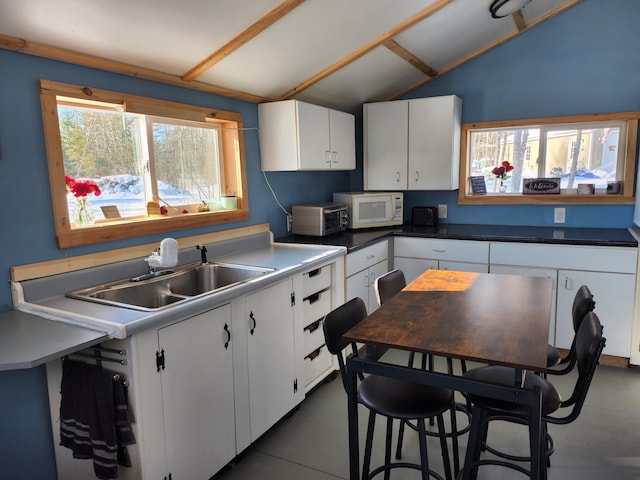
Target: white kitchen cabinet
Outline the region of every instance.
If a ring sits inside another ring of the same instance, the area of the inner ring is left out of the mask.
[[[636,278],[637,248],[573,245],[530,244],[506,242],[493,242],[491,246],[491,271],[494,272],[494,265],[507,265],[553,269],[557,271],[557,288],[555,330],[555,347],[569,349],[574,335],[571,308],[577,289],[583,284],[587,285],[593,294],[596,305],[595,311],[604,327],[604,336],[608,339],[603,354],[629,358],[631,353],[631,336]]]
[[[483,273],[488,273],[489,247],[488,242],[476,241],[454,240],[410,237],[395,237],[394,242],[394,267],[402,270],[408,283],[412,281],[425,271],[429,269],[452,270]]]
[[[368,190],[454,190],[458,188],[460,145],[460,131],[462,102],[460,98],[455,96],[442,96],[425,98],[364,104],[364,187]]]
[[[558,270],[558,321],[556,329],[556,347],[569,349],[574,335],[571,310],[575,294],[581,285],[587,285],[594,296],[595,304],[595,312],[598,316],[603,326],[603,334],[607,340],[603,354],[629,358],[631,353],[631,342],[630,333],[632,329],[633,313],[633,302],[636,278],[635,274],[608,273],[602,272],[589,272],[573,270]]]
[[[154,480],[160,478],[209,478],[236,456],[233,362],[234,339],[230,336],[231,320],[229,304],[158,329],[149,329],[124,339],[116,339],[105,342],[100,346],[126,352],[124,358],[107,352],[104,356],[127,360],[125,365],[104,361],[103,368],[118,372],[128,383],[128,402],[136,444],[128,446],[132,468],[119,467],[120,478],[124,480]],[[47,363],[47,368],[58,473],[58,477],[70,480],[94,478],[92,461],[73,459],[69,450],[58,445],[61,367],[59,361]]]
[[[255,441],[294,407],[304,396],[299,396],[296,376],[294,346],[294,321],[292,295],[293,291],[292,280],[288,280],[246,296],[246,324],[248,331],[247,340],[250,420],[251,442]]]
[[[345,283],[346,291],[345,300],[348,301],[356,297],[362,298],[366,305],[368,313],[375,311],[378,307],[375,291],[375,279],[389,271],[388,256],[389,242],[386,240],[374,244],[351,253],[346,256]]]
[[[164,367],[160,372],[161,381],[167,470],[173,478],[209,478],[236,456],[233,381],[233,363],[231,329],[231,308],[227,305],[158,330],[159,349],[165,356]]]
[[[356,168],[355,155],[355,117],[351,114],[294,100],[259,104],[260,143],[262,167],[262,171],[330,170],[352,170]]]

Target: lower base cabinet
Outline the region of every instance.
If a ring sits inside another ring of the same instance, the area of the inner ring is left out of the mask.
[[[341,259],[312,270],[299,274],[200,314],[154,329],[145,330],[123,339],[112,339],[99,346],[124,352],[125,364],[103,361],[103,368],[118,372],[128,383],[128,401],[136,444],[128,447],[133,467],[119,469],[121,480],[207,479],[214,475],[289,412],[305,397],[305,387],[311,377],[316,384],[332,371],[332,356],[327,357],[329,361],[313,371],[306,371],[303,327],[325,312],[318,310],[320,303],[327,311],[343,303],[344,277],[343,263]],[[69,450],[59,445],[60,388],[62,372],[61,360],[47,363],[47,376],[58,479],[83,480],[94,478],[92,461],[75,459]],[[305,309],[303,299],[317,294],[320,301]]]
[[[251,443],[255,441],[297,404],[297,398],[302,399],[299,394],[295,368],[294,341],[293,290],[292,281],[289,280],[257,292],[246,297],[246,318],[248,333],[248,370]],[[305,385],[300,385],[301,393]]]
[[[158,339],[160,351],[165,350],[165,368],[161,370],[163,414],[165,434],[165,444],[167,471],[175,478],[209,478],[213,472],[218,471],[235,456],[233,372],[232,344],[229,333],[231,326],[231,312],[229,304],[208,312],[159,330]]]
[[[603,354],[621,357],[631,357],[631,334],[632,328],[636,275],[619,273],[575,271],[571,270],[558,270],[558,320],[556,328],[556,346],[566,349],[570,348],[574,333],[570,314],[575,294],[582,284],[587,285],[593,294],[595,302],[595,312],[603,325],[603,334],[607,340]]]

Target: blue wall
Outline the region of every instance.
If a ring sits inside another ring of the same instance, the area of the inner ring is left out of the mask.
[[[636,0],[616,0],[614,9],[604,0],[586,0],[569,10],[413,92],[410,97],[456,94],[462,97],[464,122],[640,110],[640,50],[636,48],[640,3]],[[125,240],[101,245],[57,250],[51,216],[50,195],[37,82],[41,78],[228,110],[243,113],[245,127],[257,126],[257,107],[253,104],[7,51],[0,50],[0,222],[2,226],[0,249],[0,311],[12,308],[8,280],[11,266],[159,241],[164,235]],[[0,373],[0,470],[2,478],[54,479],[55,474],[44,371],[42,367],[29,370]],[[553,222],[553,206],[457,206],[457,192],[409,192],[407,196],[407,213],[413,205],[449,204],[449,223],[482,223],[547,225]],[[337,173],[267,173],[268,178],[286,209],[293,203],[329,200],[333,191],[362,189],[361,154],[358,171]],[[285,217],[272,198],[260,169],[258,138],[255,132],[245,133],[251,220],[223,228],[268,222],[276,236],[285,234]],[[633,206],[581,206],[567,205],[567,226],[627,227],[632,224]],[[178,237],[213,231],[221,228],[203,228],[169,234]],[[357,144],[361,145],[361,121],[357,130]]]
[[[640,49],[634,47],[638,42],[638,23],[640,19],[640,3],[636,0],[617,0],[613,2],[598,0],[586,0],[544,23],[410,93],[404,98],[413,98],[455,94],[463,98],[463,122],[472,122],[631,111],[640,111]],[[536,206],[458,206],[457,192],[409,192],[406,197],[405,217],[413,205],[434,205],[444,203],[448,205],[448,223],[538,225],[553,225],[553,209],[558,205]],[[587,227],[632,227],[633,206],[602,205],[598,206],[563,205],[566,209],[566,226]]]

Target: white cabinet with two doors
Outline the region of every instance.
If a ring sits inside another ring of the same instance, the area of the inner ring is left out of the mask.
[[[288,100],[277,102],[259,104],[260,143],[262,167],[262,171],[330,170],[352,170],[356,168],[355,144],[355,117],[351,114],[295,100]]]
[[[587,285],[593,294],[595,302],[595,310],[604,327],[604,335],[608,340],[603,354],[627,358],[631,355],[631,335],[635,300],[637,248],[597,246],[536,244],[501,242],[491,242],[490,272],[539,275],[551,277],[554,281],[555,299],[555,310],[550,329],[556,333],[551,343],[560,348],[569,349],[574,335],[571,308],[576,292],[582,284]]]
[[[364,104],[364,189],[369,190],[454,190],[458,188],[459,178],[460,134],[462,103],[461,98],[454,96],[435,97]]]

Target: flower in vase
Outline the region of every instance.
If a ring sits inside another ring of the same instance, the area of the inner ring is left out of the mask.
[[[100,195],[101,191],[98,185],[94,180],[85,178],[75,179],[69,176],[65,176],[67,191],[73,194],[76,199],[76,205],[73,216],[73,221],[77,226],[90,225],[94,223],[95,219],[94,214],[91,208],[88,204],[88,196],[92,194],[96,196]]]

